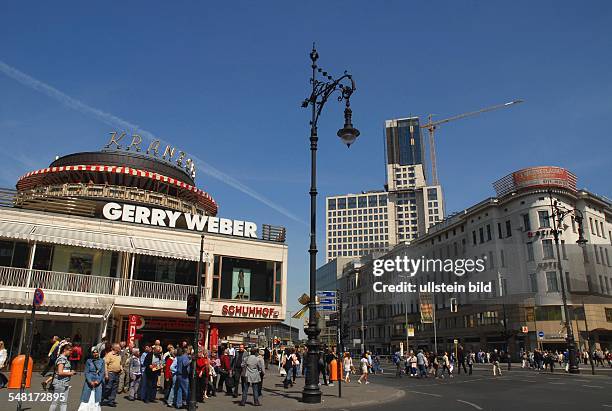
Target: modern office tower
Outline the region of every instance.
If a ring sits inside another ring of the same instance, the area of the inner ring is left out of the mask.
[[[346,194],[326,197],[326,262],[338,257],[356,257],[379,251],[385,251],[397,244],[409,242],[427,233],[430,227],[444,218],[444,204],[440,185],[428,187],[425,172],[424,144],[417,117],[389,120],[385,124],[385,162],[387,179],[385,191],[365,191],[360,194]]]

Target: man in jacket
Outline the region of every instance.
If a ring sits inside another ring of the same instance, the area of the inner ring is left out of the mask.
[[[239,405],[244,407],[247,399],[249,386],[252,386],[254,401],[254,405],[257,406],[261,405],[259,401],[259,385],[262,381],[261,376],[263,375],[265,367],[263,359],[258,354],[258,348],[252,348],[249,355],[244,358],[241,367],[243,371],[243,377],[242,398]]]
[[[234,383],[233,392],[233,397],[236,398],[238,397],[238,388],[240,381],[241,383],[242,364],[245,357],[245,351],[244,344],[240,344],[238,349],[235,353],[235,355],[232,360],[232,370]]]
[[[191,374],[191,347],[187,347],[183,353],[176,358],[176,388],[174,400],[174,406],[178,409],[186,405],[189,399],[189,378]]]

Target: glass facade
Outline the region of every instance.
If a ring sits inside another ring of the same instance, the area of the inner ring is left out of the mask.
[[[146,255],[136,255],[135,260],[134,275],[134,279],[139,280],[161,282],[189,285],[196,285],[196,279],[195,275],[197,268],[197,262],[193,261],[182,260]]]
[[[397,127],[386,127],[387,164],[411,165],[423,164],[423,154],[424,150],[423,141],[418,118],[412,118],[397,120]]]

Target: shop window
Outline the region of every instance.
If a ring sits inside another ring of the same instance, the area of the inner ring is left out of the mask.
[[[536,308],[536,321],[561,321],[562,317],[561,308],[560,306],[540,306]]]
[[[53,259],[53,252],[54,246],[49,244],[37,244],[34,257],[33,268],[37,270],[51,270],[52,261]]]
[[[187,285],[196,285],[196,280],[195,274],[197,271],[197,263],[193,261],[180,260],[154,256],[144,255],[136,255],[134,271],[134,279],[148,281],[180,284]]]
[[[255,260],[221,256],[214,259],[213,294],[213,298],[237,300],[244,300],[266,302],[275,302],[280,303],[281,297],[282,267],[281,263],[271,261]]]

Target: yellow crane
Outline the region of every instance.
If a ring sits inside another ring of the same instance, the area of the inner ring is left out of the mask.
[[[505,103],[496,105],[465,113],[453,116],[445,119],[434,121],[431,114],[428,117],[428,122],[420,126],[420,128],[429,130],[429,143],[431,167],[432,185],[438,185],[438,181],[435,146],[434,136],[436,128],[440,125],[456,120],[481,114],[482,113],[504,108],[510,107],[510,106],[524,102],[524,100],[518,99]]]

